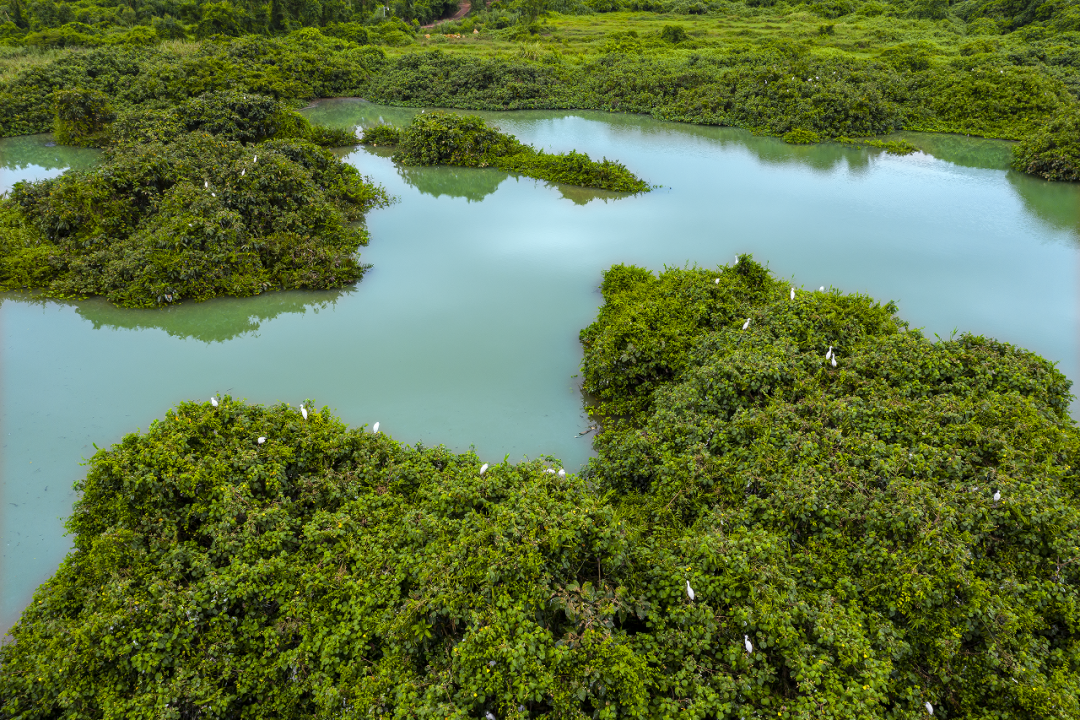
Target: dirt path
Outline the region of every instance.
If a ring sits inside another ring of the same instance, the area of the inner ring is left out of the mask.
[[[461,2],[458,10],[452,17],[443,19],[431,24],[420,26],[424,29],[429,29],[434,27],[437,25],[447,22],[459,20],[469,12],[471,8],[471,4],[468,2]]]

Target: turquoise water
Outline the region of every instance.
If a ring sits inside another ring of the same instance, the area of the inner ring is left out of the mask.
[[[37,584],[50,576],[70,546],[62,528],[85,457],[148,424],[180,400],[227,393],[256,402],[316,400],[355,426],[377,422],[398,440],[476,450],[486,462],[553,454],[575,469],[591,454],[578,382],[578,331],[592,320],[602,299],[596,289],[603,270],[614,263],[714,266],[747,251],[799,286],[830,286],[898,301],[903,317],[932,335],[968,330],[1022,345],[1056,361],[1069,377],[1080,378],[1078,279],[1080,268],[1080,187],[1043,182],[1007,171],[1008,143],[944,136],[906,136],[929,153],[900,158],[842,146],[795,147],[740,131],[662,123],[636,116],[591,113],[524,112],[484,114],[525,141],[555,151],[576,149],[618,160],[661,190],[634,198],[554,186],[492,170],[395,167],[383,151],[358,149],[346,158],[400,199],[368,217],[372,239],[362,258],[375,266],[357,287],[331,293],[284,293],[146,311],[119,310],[102,301],[38,302],[22,294],[0,295],[0,564],[0,623],[9,627]],[[0,192],[18,179],[42,177],[95,160],[93,152],[44,147],[47,137],[0,140]],[[305,112],[314,120],[345,126],[383,121],[404,123],[415,112],[338,99],[321,102]]]

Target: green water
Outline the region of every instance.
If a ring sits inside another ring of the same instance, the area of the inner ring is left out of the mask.
[[[636,198],[554,186],[492,170],[395,167],[383,151],[356,150],[347,159],[401,200],[369,217],[372,239],[362,258],[375,266],[357,287],[333,293],[288,293],[147,311],[123,311],[100,301],[41,303],[18,293],[0,297],[0,539],[1,623],[11,625],[35,586],[51,574],[69,547],[60,519],[69,512],[82,458],[149,423],[178,401],[225,392],[257,402],[316,400],[355,425],[375,423],[400,440],[475,449],[486,462],[551,454],[578,468],[591,454],[578,384],[578,331],[592,320],[602,299],[596,289],[603,269],[618,261],[649,266],[732,263],[736,253],[750,252],[799,286],[833,286],[898,301],[903,316],[932,335],[967,329],[1022,345],[1058,362],[1069,377],[1080,378],[1078,275],[1080,268],[1080,187],[1034,180],[1008,171],[1008,143],[946,136],[907,135],[927,153],[900,158],[874,151],[831,145],[796,147],[736,130],[659,123],[642,117],[593,113],[525,112],[484,114],[526,142],[555,151],[577,149],[622,161],[639,176],[664,188]],[[0,192],[19,179],[56,174],[62,166],[94,162],[93,152],[44,147],[45,137],[0,140]],[[415,112],[338,99],[306,110],[311,119],[340,126],[405,121]]]

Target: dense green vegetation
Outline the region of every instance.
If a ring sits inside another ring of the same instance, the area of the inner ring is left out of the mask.
[[[800,142],[867,138],[905,129],[1022,139],[1044,132],[1055,116],[1068,115],[1080,91],[1080,11],[1073,2],[1004,4],[969,0],[953,4],[922,0],[852,0],[809,3],[666,0],[515,0],[488,5],[477,2],[466,19],[419,31],[415,23],[432,18],[435,6],[401,0],[387,11],[381,6],[244,7],[220,3],[186,6],[186,19],[163,36],[175,39],[85,48],[96,43],[79,41],[66,49],[39,50],[29,23],[8,34],[9,54],[0,53],[0,134],[38,132],[50,127],[54,92],[76,86],[105,92],[119,109],[168,106],[210,90],[229,88],[295,99],[351,94],[390,104],[470,109],[575,108],[647,113],[661,119],[742,127]],[[227,23],[210,31],[201,14],[226,12],[291,19]],[[163,5],[136,10],[150,17],[180,17]],[[8,0],[8,17],[13,17],[22,0]],[[911,151],[903,146],[885,146],[888,151]]]
[[[1060,113],[1039,131],[1026,138],[1016,147],[1013,165],[1015,169],[1051,180],[1080,181],[1080,108],[1070,107]]]
[[[635,176],[620,163],[605,159],[599,162],[591,160],[588,155],[574,151],[566,154],[546,154],[520,142],[515,138],[488,126],[481,117],[442,112],[433,112],[416,115],[408,127],[400,130],[384,124],[373,125],[365,130],[361,142],[374,146],[398,146],[393,159],[405,166],[444,165],[467,167],[493,167],[552,182],[622,192],[647,192],[651,187]]]
[[[382,190],[367,183],[357,171],[310,141],[334,143],[356,138],[349,133],[312,127],[304,118],[272,98],[225,92],[204,95],[166,111],[131,112],[107,123],[96,120],[107,116],[99,95],[58,105],[58,121],[73,141],[89,143],[106,138],[107,161],[97,168],[34,183],[17,183],[9,198],[0,200],[0,288],[37,287],[52,295],[101,295],[125,307],[150,307],[223,295],[249,296],[273,289],[326,289],[356,282],[364,271],[355,251],[368,240],[365,229],[354,225],[366,211],[390,201]],[[70,111],[72,107],[87,109],[85,114]]]
[[[585,387],[597,398],[598,455],[579,476],[560,477],[552,460],[495,464],[482,473],[481,457],[399,444],[385,435],[346,428],[325,410],[251,406],[231,400],[183,404],[147,430],[93,456],[69,525],[75,547],[53,579],[41,587],[0,653],[0,713],[10,717],[420,717],[883,718],[939,718],[1075,718],[1080,694],[1080,432],[1067,414],[1069,383],[1050,363],[1017,348],[970,335],[932,343],[896,319],[894,306],[834,292],[796,292],[745,256],[733,267],[664,271],[618,266],[605,273],[600,317],[583,332]]]

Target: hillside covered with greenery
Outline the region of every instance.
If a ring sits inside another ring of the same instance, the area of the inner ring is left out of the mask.
[[[600,317],[582,332],[585,388],[597,398],[598,454],[579,475],[563,475],[552,458],[486,465],[476,454],[402,445],[384,434],[342,426],[326,409],[254,406],[233,400],[182,404],[150,427],[93,456],[69,524],[75,549],[38,592],[0,653],[0,713],[6,717],[407,718],[923,718],[1075,719],[1080,713],[1080,432],[1067,413],[1069,383],[1049,362],[1015,347],[970,335],[931,343],[867,296],[791,290],[746,256],[731,268],[648,271],[619,265],[605,273]]]

